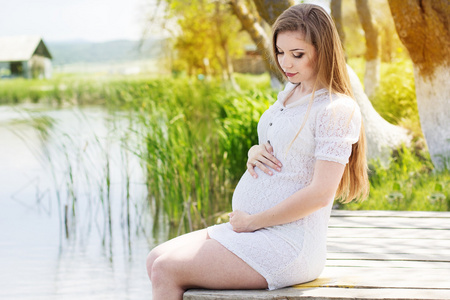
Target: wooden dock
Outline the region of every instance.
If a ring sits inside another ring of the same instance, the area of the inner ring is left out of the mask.
[[[312,282],[273,291],[259,290],[188,290],[184,296],[184,300],[255,299],[416,299],[450,299],[450,212],[406,212],[384,211],[333,211],[329,226],[328,237],[328,257],[326,266],[320,277]]]

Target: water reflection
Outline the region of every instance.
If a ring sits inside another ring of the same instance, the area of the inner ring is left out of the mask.
[[[42,107],[15,108],[0,106],[0,270],[0,299],[108,299],[151,299],[150,288],[145,269],[145,258],[149,250],[156,244],[166,239],[168,234],[165,226],[155,226],[153,220],[145,186],[139,160],[126,149],[132,147],[133,137],[129,136],[130,118],[105,111],[98,107],[75,109],[49,110]]]

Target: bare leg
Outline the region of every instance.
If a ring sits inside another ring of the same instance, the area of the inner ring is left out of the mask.
[[[209,237],[206,229],[204,229],[182,235],[165,242],[159,245],[152,249],[147,258],[147,263],[146,261],[148,275],[151,280],[151,273],[153,262],[160,256],[165,253],[170,252],[177,249],[189,244],[194,243],[199,243],[207,240]]]
[[[182,299],[183,294],[186,289],[197,287],[212,289],[262,289],[267,288],[267,282],[263,277],[243,261],[216,241],[208,238],[201,240],[200,236],[203,233],[195,233],[190,237],[200,238],[195,240],[188,239],[183,236],[170,246],[164,246],[168,251],[161,254],[151,263],[151,278],[153,290],[153,299],[157,300],[166,299]],[[187,239],[190,242],[184,243]]]

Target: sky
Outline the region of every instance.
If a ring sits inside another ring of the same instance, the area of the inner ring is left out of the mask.
[[[120,39],[126,39],[137,40],[141,38],[144,27],[144,21],[146,16],[154,14],[156,0],[0,0],[0,36],[25,35],[39,35],[46,41],[63,41],[84,40],[94,42],[101,42]],[[303,2],[313,2],[317,4],[322,4],[329,9],[329,0],[311,0]],[[161,28],[154,24],[151,36],[160,35]]]
[[[145,4],[154,2],[154,0],[0,0],[0,36],[25,35],[40,35],[47,41],[84,40],[98,42],[121,39],[129,39],[136,40],[140,38],[143,30],[143,21],[145,17]]]

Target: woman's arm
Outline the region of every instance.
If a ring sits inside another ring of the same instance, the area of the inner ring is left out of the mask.
[[[346,165],[334,162],[318,160],[315,165],[313,178],[311,184],[295,193],[275,206],[267,210],[257,214],[251,215],[241,211],[235,211],[230,214],[230,222],[235,232],[251,232],[263,228],[288,223],[302,218],[329,204],[333,200]]]

